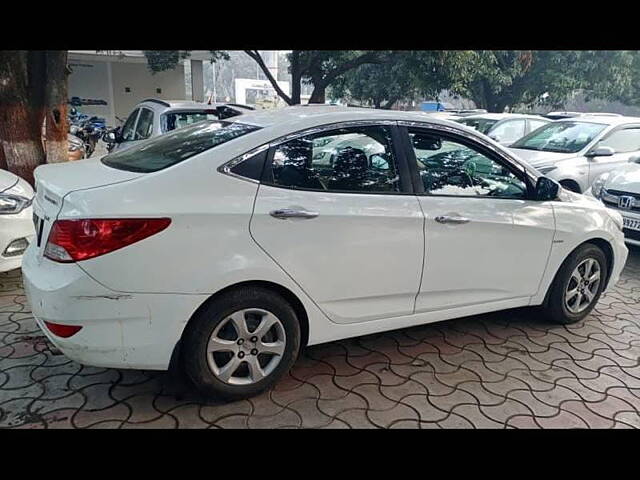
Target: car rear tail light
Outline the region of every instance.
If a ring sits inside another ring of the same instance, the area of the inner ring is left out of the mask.
[[[153,219],[90,219],[68,220],[56,220],[53,225],[44,252],[44,256],[56,262],[67,263],[85,260],[109,253],[149,237],[167,228],[172,220],[168,218],[155,218]]]
[[[44,321],[45,324],[50,331],[55,335],[62,338],[68,338],[74,335],[80,331],[84,327],[80,326],[64,325]]]

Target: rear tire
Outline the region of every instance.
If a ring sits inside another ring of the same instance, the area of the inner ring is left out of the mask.
[[[294,310],[282,296],[266,288],[252,287],[229,291],[204,306],[192,319],[185,332],[182,356],[185,374],[205,396],[222,398],[230,400],[247,398],[258,394],[272,387],[295,364],[300,348],[300,326]]]
[[[575,250],[562,264],[550,288],[547,304],[544,308],[545,312],[552,321],[559,324],[570,324],[578,322],[583,319],[593,310],[599,299],[606,282],[608,269],[607,258],[600,248],[592,244],[587,243]]]

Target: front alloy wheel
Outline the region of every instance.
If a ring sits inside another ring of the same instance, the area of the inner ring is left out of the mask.
[[[594,244],[586,243],[576,249],[569,256],[560,267],[550,288],[545,310],[551,319],[557,323],[567,324],[578,322],[588,315],[597,303],[606,283],[607,268],[607,258],[601,249]]]
[[[589,308],[598,293],[601,279],[601,270],[598,261],[592,258],[587,258],[580,263],[574,270],[569,280],[565,293],[565,303],[567,308],[571,313],[578,314]]]

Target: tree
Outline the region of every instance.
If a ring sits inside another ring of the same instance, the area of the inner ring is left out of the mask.
[[[191,52],[187,50],[143,50],[143,53],[146,57],[149,70],[153,73],[157,73],[163,71],[173,69],[182,61],[190,57]],[[227,52],[219,50],[210,50],[211,62],[215,62],[222,59],[228,60],[229,56]]]
[[[630,52],[620,51],[476,51],[471,59],[469,73],[453,91],[472,99],[478,107],[494,112],[501,112],[521,106],[533,106],[541,101],[542,95],[547,94],[548,104],[555,107],[560,106],[571,93],[579,89],[591,92],[600,97],[610,96],[630,83],[630,67],[632,58]]]
[[[279,86],[257,50],[244,50],[248,55],[255,60],[280,97],[289,105],[301,104],[301,87],[303,82],[313,85],[313,89],[308,103],[325,103],[327,88],[333,84],[344,74],[365,64],[383,63],[387,58],[390,52],[386,51],[367,51],[345,50],[328,51],[314,50],[293,50],[288,56],[290,66],[289,71],[291,75],[291,96],[287,95]]]
[[[352,100],[378,108],[389,109],[399,101],[411,101],[426,97],[436,97],[441,90],[457,85],[465,75],[467,62],[472,53],[463,51],[403,51],[392,52],[380,63],[363,65],[346,73],[335,81],[331,88],[332,95],[340,98]]]
[[[33,170],[39,165],[48,161],[55,162],[67,159],[66,135],[67,131],[66,121],[67,83],[66,51],[41,51],[9,50],[0,52],[0,139],[2,150],[0,166],[5,165],[7,169],[20,176],[34,185]],[[48,147],[46,155],[43,143],[44,132]],[[47,128],[43,132],[45,117]]]

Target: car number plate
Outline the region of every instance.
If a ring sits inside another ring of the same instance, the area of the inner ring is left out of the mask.
[[[623,217],[623,227],[631,230],[640,231],[640,220],[633,219],[625,217]]]

